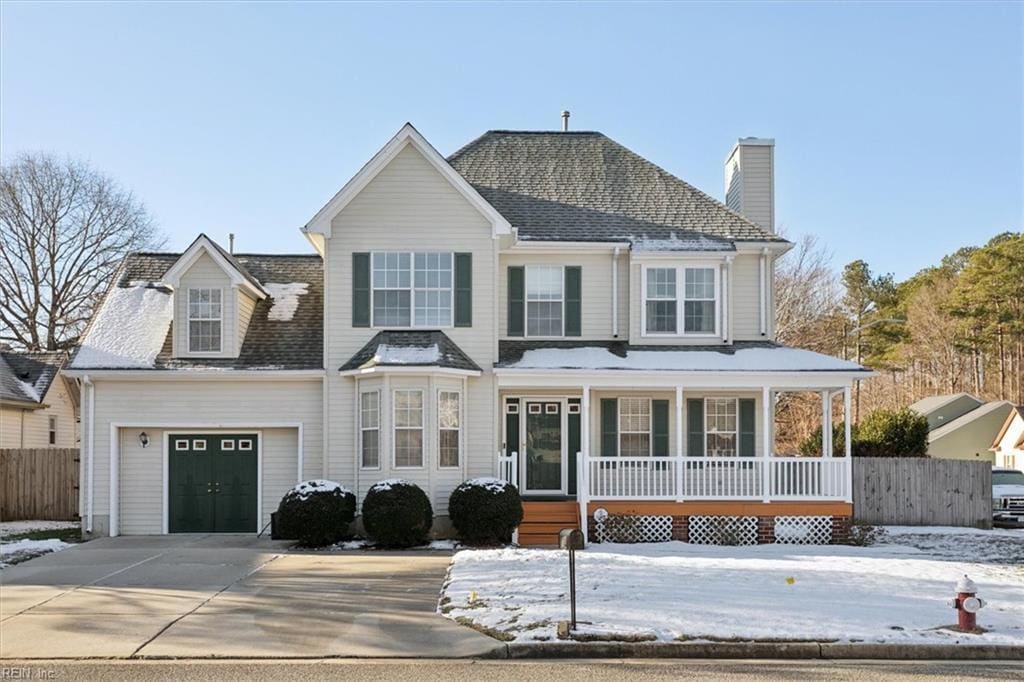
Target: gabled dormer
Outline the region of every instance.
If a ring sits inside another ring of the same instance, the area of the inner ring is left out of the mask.
[[[229,253],[202,233],[163,276],[162,283],[174,290],[173,337],[173,357],[233,358],[238,357],[248,324],[257,302],[269,296],[262,284],[254,277]]]

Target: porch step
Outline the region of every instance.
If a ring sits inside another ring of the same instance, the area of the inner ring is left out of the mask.
[[[518,529],[518,541],[521,546],[550,546],[554,547],[558,546],[559,533],[563,528],[579,528],[579,508],[577,503],[573,501],[558,501],[540,502],[523,502],[524,518]]]

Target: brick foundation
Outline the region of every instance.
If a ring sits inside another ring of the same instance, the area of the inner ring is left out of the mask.
[[[687,542],[689,541],[688,516],[672,516],[672,539],[680,541]]]
[[[832,544],[848,544],[850,539],[850,530],[852,522],[852,517],[848,516],[832,516]]]
[[[773,544],[775,540],[774,526],[775,526],[775,516],[758,516],[757,540],[758,544]]]

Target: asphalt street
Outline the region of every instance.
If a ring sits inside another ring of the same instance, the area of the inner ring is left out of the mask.
[[[178,660],[174,661],[0,661],[0,679],[67,680],[151,680],[155,681],[296,680],[306,681],[347,679],[421,682],[425,680],[488,682],[494,680],[546,680],[594,682],[630,680],[694,679],[703,681],[740,680],[746,682],[827,680],[831,682],[871,680],[1024,680],[1024,662],[866,661],[606,660],[512,661],[456,660],[379,660],[329,659],[325,660],[223,661]]]

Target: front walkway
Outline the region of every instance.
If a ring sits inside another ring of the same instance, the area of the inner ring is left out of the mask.
[[[0,571],[0,658],[41,659],[92,657],[390,657],[485,656],[505,649],[501,643],[435,614],[438,595],[450,559],[447,552],[356,552],[329,554],[287,552],[286,545],[245,536],[196,535],[100,539]]]

